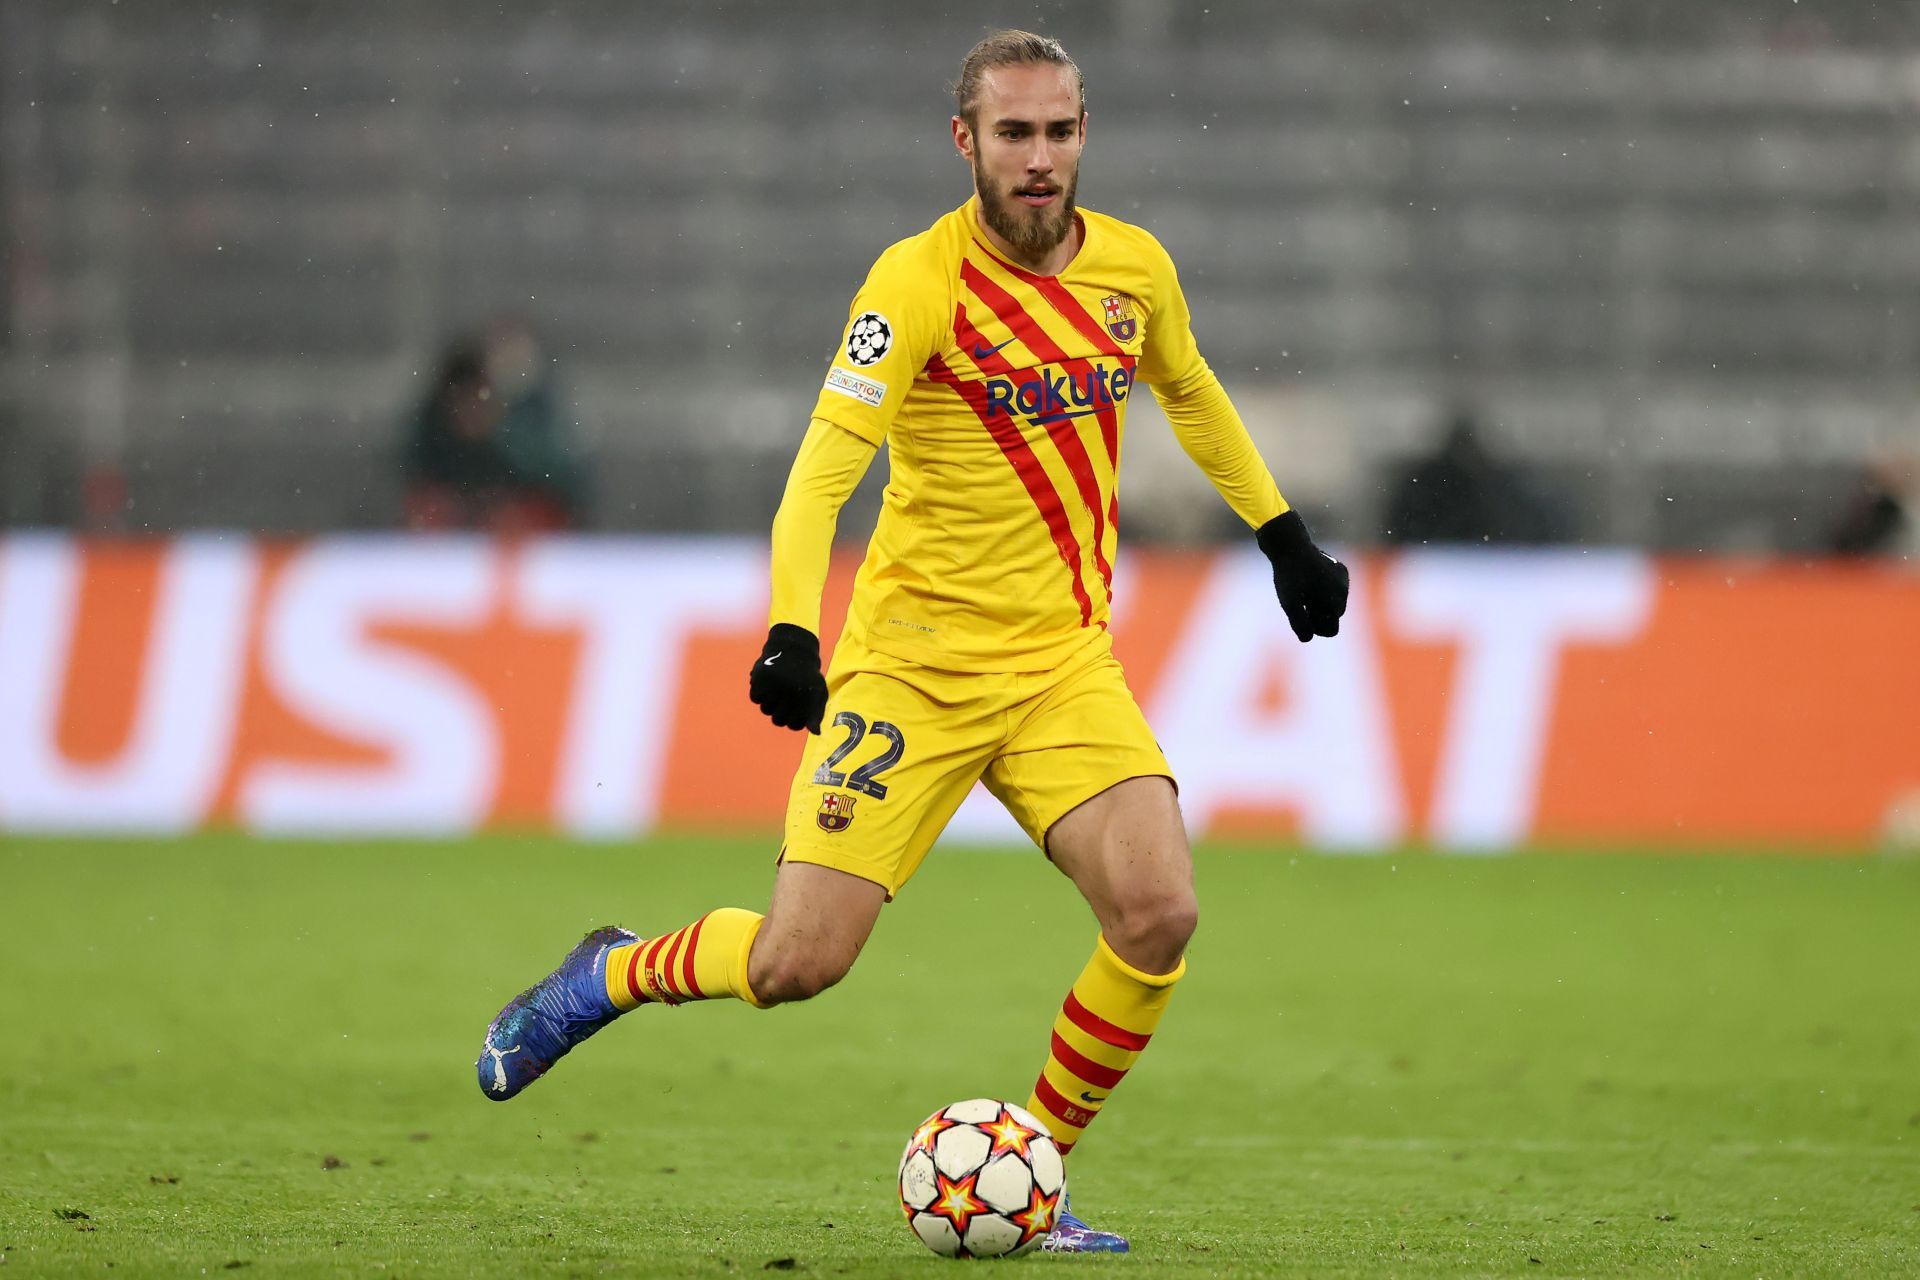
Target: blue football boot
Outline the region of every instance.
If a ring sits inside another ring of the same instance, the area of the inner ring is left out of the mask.
[[[1094,1229],[1071,1212],[1070,1196],[1062,1205],[1054,1227],[1040,1247],[1044,1252],[1077,1253],[1128,1253],[1130,1247],[1127,1238],[1118,1234]]]
[[[639,936],[623,928],[608,926],[593,930],[568,953],[556,970],[508,1003],[488,1027],[482,1053],[476,1062],[477,1082],[488,1098],[498,1101],[510,1099],[547,1072],[555,1062],[621,1014],[606,994],[605,959],[610,948],[640,941]]]

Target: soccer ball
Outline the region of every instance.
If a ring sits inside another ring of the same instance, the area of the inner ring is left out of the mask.
[[[1051,1231],[1064,1198],[1065,1174],[1062,1158],[1045,1125],[1023,1108],[992,1099],[973,1099],[952,1104],[934,1113],[916,1129],[902,1156],[899,1172],[899,1196],[907,1221],[921,1241],[939,1255],[963,1258],[1017,1256],[1037,1246]]]

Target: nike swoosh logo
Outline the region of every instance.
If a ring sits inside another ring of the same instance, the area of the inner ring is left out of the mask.
[[[777,659],[783,655],[783,650],[764,660],[761,665],[768,667],[773,666]]]
[[[1095,1096],[1083,1091],[1079,1094],[1081,1101],[1091,1104],[1099,1104],[1105,1100],[1105,1096]]]
[[[976,361],[987,359],[1015,341],[1017,337],[1007,340],[995,346],[989,347],[977,343],[972,352],[972,358]]]

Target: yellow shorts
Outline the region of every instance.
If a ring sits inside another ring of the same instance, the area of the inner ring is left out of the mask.
[[[1107,644],[1095,641],[1058,669],[1046,672],[977,674],[942,671],[874,652],[848,633],[837,644],[828,674],[829,700],[821,736],[810,736],[791,790],[785,825],[784,859],[827,866],[879,883],[891,896],[912,876],[976,781],[982,781],[1042,850],[1049,827],[1073,808],[1124,779],[1172,774]]]

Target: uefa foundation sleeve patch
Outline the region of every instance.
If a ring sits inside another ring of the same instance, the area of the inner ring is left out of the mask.
[[[835,366],[830,368],[825,381],[825,388],[876,408],[882,405],[888,389],[887,384]]]

